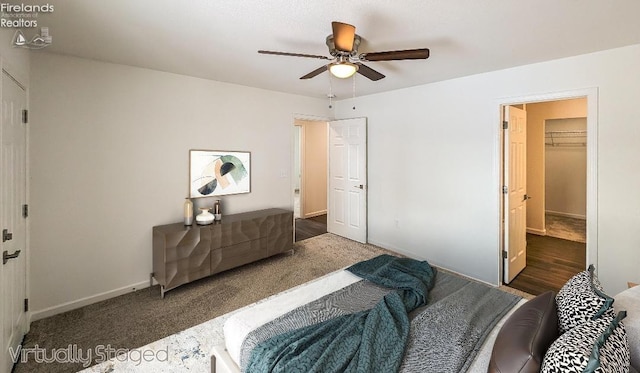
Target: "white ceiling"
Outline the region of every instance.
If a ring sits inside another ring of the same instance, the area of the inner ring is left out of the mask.
[[[368,52],[429,47],[431,52],[430,59],[414,61],[370,62],[366,64],[387,76],[374,83],[358,74],[355,94],[359,96],[521,65],[640,43],[640,0],[461,0],[238,0],[50,0],[26,2],[33,4],[53,3],[55,12],[38,14],[38,26],[48,26],[54,43],[41,53],[51,52],[147,68],[249,86],[315,97],[326,97],[329,90],[328,72],[309,80],[300,80],[299,77],[321,66],[325,61],[317,59],[264,55],[257,54],[258,49],[313,54],[328,55],[325,39],[331,32],[331,20],[354,24],[363,41],[359,52]],[[339,99],[352,97],[353,81],[333,78],[331,84]],[[24,29],[27,37],[36,30]]]

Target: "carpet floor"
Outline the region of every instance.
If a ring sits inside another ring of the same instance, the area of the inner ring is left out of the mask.
[[[169,292],[161,300],[159,286],[137,291],[44,319],[33,322],[23,344],[25,349],[37,347],[50,356],[53,350],[67,349],[71,346],[82,351],[93,351],[100,346],[108,346],[113,349],[131,349],[140,347],[290,288],[362,260],[371,258],[389,251],[370,245],[365,245],[330,234],[324,234],[294,244],[295,253],[279,255],[182,286]],[[81,363],[38,363],[32,355],[26,361],[15,365],[14,373],[33,372],[75,372],[84,368]]]
[[[106,346],[112,350],[124,349],[128,350],[174,338],[179,342],[178,349],[190,350],[189,341],[184,342],[178,337],[184,334],[179,332],[191,328],[192,333],[232,311],[363,260],[385,253],[393,253],[372,245],[359,243],[327,233],[294,244],[295,253],[276,256],[185,285],[166,293],[165,298],[161,300],[159,286],[137,291],[44,319],[33,322],[23,344],[25,350],[36,348],[43,350],[46,357],[51,357],[52,352],[79,350],[93,353],[94,359],[100,347],[104,353]],[[83,362],[37,362],[35,356],[28,355],[26,360],[15,365],[13,373],[31,372],[75,372],[87,367]],[[109,362],[94,367],[100,372],[116,372],[121,370]],[[202,351],[195,347],[189,353],[197,352],[197,360],[203,360],[208,365],[209,349]],[[505,287],[500,289],[531,299],[529,294]]]
[[[545,216],[546,234],[548,236],[577,242],[586,243],[586,220],[556,215],[547,213]]]

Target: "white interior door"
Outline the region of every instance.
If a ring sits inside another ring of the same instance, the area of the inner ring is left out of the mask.
[[[0,267],[1,325],[2,337],[0,343],[2,354],[0,358],[0,373],[7,373],[11,371],[13,363],[10,352],[15,352],[22,339],[27,328],[24,301],[26,297],[26,222],[21,210],[26,201],[26,126],[23,122],[23,111],[26,107],[26,92],[10,76],[3,71],[2,78],[2,101],[0,117],[0,138],[1,142],[0,161],[1,166],[0,177],[0,227],[3,231],[1,250],[3,254],[3,261]]]
[[[367,137],[366,118],[356,118],[329,122],[329,165],[328,198],[327,231],[363,243],[367,243],[367,165],[366,161],[367,149]]]
[[[526,203],[528,199],[526,185],[526,111],[512,106],[505,106],[504,118],[507,118],[507,128],[505,132],[505,165],[504,169],[505,175],[504,179],[506,184],[505,209],[505,235],[504,282],[509,284],[526,266]]]

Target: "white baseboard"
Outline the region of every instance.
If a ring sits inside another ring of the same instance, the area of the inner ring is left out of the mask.
[[[541,229],[543,230],[532,228],[527,227],[526,230],[527,233],[529,233],[542,236],[546,236],[546,229]]]
[[[149,287],[149,280],[112,290],[87,297],[39,310],[30,312],[29,317],[29,323],[38,320],[75,309],[125,294]]]
[[[558,216],[573,218],[577,219],[586,220],[586,215],[575,214],[571,213],[560,212],[548,210],[546,210],[545,213],[546,214]]]
[[[325,209],[326,210],[322,210],[305,214],[304,218],[310,218],[327,214],[327,210]]]

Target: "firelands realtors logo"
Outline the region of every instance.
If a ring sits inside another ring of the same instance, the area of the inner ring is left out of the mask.
[[[55,7],[50,4],[33,5],[29,4],[18,4],[0,3],[0,27],[5,28],[34,28],[41,27],[40,33],[32,37],[30,41],[26,38],[24,34],[20,29],[16,30],[13,40],[13,46],[32,49],[38,49],[46,47],[52,43],[52,38],[49,34],[49,29],[38,24],[38,15],[41,13],[53,13]]]
[[[38,22],[37,18],[39,13],[52,13],[54,10],[54,6],[50,4],[39,5],[19,4],[0,3],[0,10],[1,14],[0,23],[0,27],[21,28],[34,28],[38,27]]]

